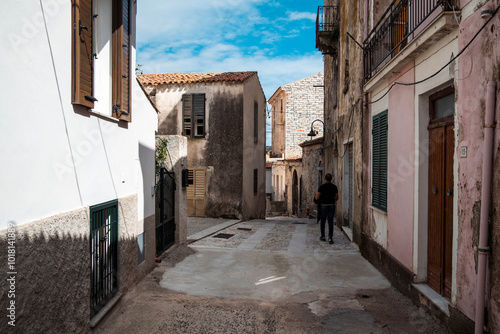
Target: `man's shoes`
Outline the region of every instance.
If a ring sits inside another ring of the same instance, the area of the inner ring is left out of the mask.
[[[329,244],[333,244],[334,243],[332,239],[331,238],[328,240]]]
[[[326,241],[325,237],[320,237],[320,241]]]

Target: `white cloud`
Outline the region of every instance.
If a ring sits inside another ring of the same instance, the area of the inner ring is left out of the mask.
[[[315,20],[315,13],[291,11],[276,14],[278,19],[263,16],[259,8],[266,6],[280,6],[275,2],[264,0],[206,0],[172,1],[140,0],[138,4],[137,31],[138,63],[142,64],[143,73],[258,71],[260,82],[268,99],[279,86],[295,81],[323,70],[321,53],[311,48],[306,54],[296,54],[296,51],[289,51],[292,55],[281,49],[278,43],[286,39],[290,39],[300,35],[302,29],[300,25],[308,21],[297,22],[301,20]]]
[[[307,12],[306,12],[291,11],[287,12],[288,18],[286,19],[290,21],[303,20],[310,20],[315,22],[316,20],[316,15],[315,13]]]

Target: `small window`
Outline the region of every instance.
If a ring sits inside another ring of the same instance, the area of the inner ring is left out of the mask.
[[[256,100],[254,103],[254,143],[258,143],[258,107],[258,103]]]
[[[430,120],[430,125],[437,125],[443,122],[448,122],[453,120],[455,111],[455,98],[454,89],[452,85],[434,94],[429,97],[430,105],[429,104]]]
[[[183,103],[183,135],[188,137],[199,138],[205,136],[205,94],[184,94],[182,99]]]
[[[254,169],[254,194],[255,196],[258,192],[258,169]]]

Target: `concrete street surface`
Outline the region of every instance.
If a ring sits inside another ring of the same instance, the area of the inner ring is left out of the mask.
[[[411,301],[396,291],[378,271],[362,257],[354,245],[336,228],[333,245],[319,240],[319,226],[315,220],[283,217],[276,218],[243,222],[203,219],[191,220],[190,246],[175,246],[164,254],[161,263],[132,291],[126,294],[117,305],[96,328],[95,333],[357,333],[448,333],[431,315],[413,305]]]

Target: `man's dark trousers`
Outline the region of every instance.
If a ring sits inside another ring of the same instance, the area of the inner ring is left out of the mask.
[[[333,239],[333,218],[335,213],[336,207],[335,205],[321,205],[321,226],[320,224],[321,232],[321,237],[325,238],[325,223],[327,218],[328,218],[328,222],[329,230],[328,237],[329,239]]]

